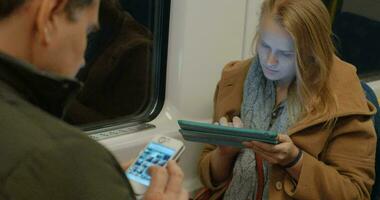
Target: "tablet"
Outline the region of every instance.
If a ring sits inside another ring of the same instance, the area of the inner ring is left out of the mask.
[[[219,145],[239,147],[243,147],[242,142],[247,141],[256,141],[263,142],[271,144],[278,144],[277,137],[277,133],[272,131],[266,131],[250,129],[242,128],[237,128],[206,123],[184,120],[178,120],[178,123],[181,129],[178,131],[181,133],[185,140],[196,142],[212,144]]]

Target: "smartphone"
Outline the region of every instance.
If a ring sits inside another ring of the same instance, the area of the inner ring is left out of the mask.
[[[169,160],[177,160],[185,149],[183,142],[173,138],[164,136],[157,136],[147,144],[145,148],[141,151],[136,159],[126,171],[126,175],[130,181],[132,187],[137,197],[144,194],[150,184],[151,178],[148,172],[149,167],[153,165],[161,166],[165,166]]]

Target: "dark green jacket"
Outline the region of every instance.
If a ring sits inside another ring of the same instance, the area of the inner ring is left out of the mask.
[[[79,84],[74,81],[37,72],[33,67],[0,53],[0,200],[15,200],[119,200],[134,199],[130,185],[117,161],[104,147],[89,138],[79,130],[59,120],[68,97],[79,88]]]

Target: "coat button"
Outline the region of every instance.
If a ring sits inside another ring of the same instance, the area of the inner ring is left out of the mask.
[[[283,186],[283,184],[279,181],[277,181],[275,185],[276,189],[278,190],[282,190]]]
[[[272,118],[276,118],[277,114],[277,112],[275,111],[273,112],[272,113]]]

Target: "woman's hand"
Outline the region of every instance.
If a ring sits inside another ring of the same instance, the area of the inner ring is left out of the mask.
[[[211,154],[211,173],[212,179],[214,183],[219,183],[225,181],[230,175],[232,171],[233,165],[236,155],[240,152],[240,148],[231,147],[225,146],[218,146]],[[239,128],[243,127],[243,124],[239,117],[234,117],[232,121],[233,122],[228,122],[226,118],[222,117],[216,124],[219,124],[224,126],[239,127]]]
[[[300,150],[298,147],[296,147],[289,136],[285,134],[279,134],[278,137],[279,144],[275,145],[254,141],[249,142],[245,142],[243,143],[247,148],[251,148],[254,152],[258,153],[261,157],[269,162],[269,163],[278,165],[283,166],[287,165],[296,159],[298,154]]]
[[[232,122],[228,122],[226,117],[222,117],[219,121],[219,122],[214,123],[224,126],[227,126],[239,128],[243,128],[243,124],[240,118],[236,116],[234,118],[233,116]],[[219,145],[217,151],[222,155],[229,157],[234,157],[239,151],[240,153],[240,148],[224,146]]]
[[[254,141],[242,143],[248,148],[250,148],[260,156],[267,161],[272,164],[277,164],[283,167],[286,166],[289,168],[285,168],[290,175],[292,176],[295,181],[298,181],[303,165],[303,161],[302,150],[295,146],[291,139],[288,135],[284,134],[279,134],[278,137],[279,144],[275,145],[259,142]]]

